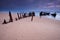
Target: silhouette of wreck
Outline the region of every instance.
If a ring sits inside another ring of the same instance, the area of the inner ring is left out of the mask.
[[[22,13],[20,13],[20,19],[22,19]]]
[[[29,12],[29,17],[33,15],[34,16],[35,16],[35,12]]]
[[[28,13],[24,13],[23,15],[23,19],[24,18],[28,17],[25,15]]]
[[[1,24],[7,24],[6,20],[4,18],[4,22]]]
[[[52,14],[51,15],[55,18],[57,14],[56,13],[56,12]]]
[[[10,18],[8,22],[6,22],[5,18],[3,22],[2,24],[6,24],[10,22],[13,22],[12,16],[10,10],[9,12],[9,18]]]
[[[50,15],[50,13],[44,12],[41,11],[39,15],[40,17],[43,16]]]
[[[31,12],[29,12],[28,16],[30,17],[31,16]]]
[[[39,15],[41,18],[41,16],[45,16],[48,15],[49,17],[50,13],[44,12],[41,11]],[[55,18],[57,14],[56,13],[56,12],[52,14],[51,15]]]
[[[33,21],[33,13],[30,15],[32,16],[31,21]]]
[[[20,13],[17,13],[18,19],[20,19],[19,14]]]
[[[12,16],[10,10],[9,13],[9,19],[10,17],[9,22],[13,22]]]
[[[15,18],[16,21],[19,19]]]
[[[31,15],[32,16],[31,21],[33,21],[33,16],[35,16],[35,12],[32,12]]]
[[[32,15],[35,16],[35,12],[32,12]]]
[[[18,18],[15,18],[16,22],[19,18],[20,19],[28,17],[31,17],[31,21],[33,21],[33,16],[35,16],[35,12],[29,12],[27,16],[27,13],[17,13]],[[10,21],[6,22],[5,18],[2,24],[6,24],[10,22],[13,22],[13,20],[11,12],[9,10],[9,20]],[[45,16],[48,15],[49,17],[50,13],[41,11],[39,14],[40,18],[41,16]],[[52,14],[51,15],[55,18],[57,14],[56,13],[56,12]]]

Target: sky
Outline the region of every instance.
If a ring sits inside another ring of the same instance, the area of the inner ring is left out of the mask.
[[[60,0],[0,0],[0,11],[27,11],[25,12],[30,11],[34,11],[38,12],[39,11],[43,11],[56,12],[60,12]]]

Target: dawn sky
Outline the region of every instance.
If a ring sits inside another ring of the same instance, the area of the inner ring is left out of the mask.
[[[12,11],[53,11],[60,12],[60,0],[0,0],[0,11],[7,11],[11,10]]]

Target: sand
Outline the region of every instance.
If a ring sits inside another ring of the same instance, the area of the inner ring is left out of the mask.
[[[14,21],[10,23],[6,24],[2,24],[4,17],[8,22],[9,19],[8,14],[0,14],[0,40],[60,40],[60,21],[55,20],[46,18],[45,17],[39,18],[41,17],[34,17],[32,22],[31,20],[31,17],[26,17],[28,18],[21,19],[17,21],[15,21],[15,17],[17,17],[17,15],[16,14],[12,14],[14,19]]]

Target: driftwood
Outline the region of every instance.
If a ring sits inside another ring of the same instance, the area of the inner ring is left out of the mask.
[[[55,13],[54,14],[50,14],[55,18],[57,14]]]
[[[1,24],[7,24],[6,20],[4,18],[4,22]]]
[[[39,15],[40,17],[43,16],[50,15],[50,13],[44,12],[41,11]]]
[[[12,16],[10,10],[9,13],[9,18],[10,18],[9,22],[13,22]]]

